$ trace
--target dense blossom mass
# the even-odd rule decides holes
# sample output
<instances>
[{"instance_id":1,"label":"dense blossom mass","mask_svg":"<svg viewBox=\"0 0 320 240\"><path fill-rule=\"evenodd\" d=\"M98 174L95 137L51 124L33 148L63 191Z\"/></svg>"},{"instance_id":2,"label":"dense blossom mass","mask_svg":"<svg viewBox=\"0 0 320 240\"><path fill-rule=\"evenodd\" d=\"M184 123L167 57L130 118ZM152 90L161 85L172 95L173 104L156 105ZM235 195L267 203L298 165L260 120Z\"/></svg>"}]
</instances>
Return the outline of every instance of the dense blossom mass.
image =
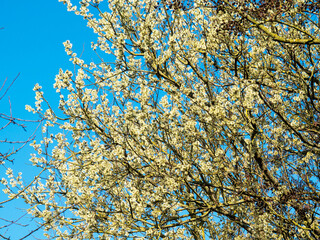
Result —
<instances>
[{"instance_id":1,"label":"dense blossom mass","mask_svg":"<svg viewBox=\"0 0 320 240\"><path fill-rule=\"evenodd\" d=\"M41 222L51 239L305 239L320 239L320 184L320 91L319 87L320 39L319 3L315 1L295 0L88 0L72 3L68 0L59 0L66 5L68 10L82 16L97 35L97 42L91 44L100 61L88 62L78 57L68 40L63 44L76 70L61 70L56 77L54 86L60 97L59 111L55 111L46 100L40 86L35 86L36 102L34 107L27 106L28 110L42 115L46 120L43 131L49 133L41 142L33 144L35 150L31 162L44 170L29 187L24 187L20 178L16 181L12 171L8 170L10 181L2 180L12 198L17 192L30 206L29 212Z\"/></svg>"}]
</instances>

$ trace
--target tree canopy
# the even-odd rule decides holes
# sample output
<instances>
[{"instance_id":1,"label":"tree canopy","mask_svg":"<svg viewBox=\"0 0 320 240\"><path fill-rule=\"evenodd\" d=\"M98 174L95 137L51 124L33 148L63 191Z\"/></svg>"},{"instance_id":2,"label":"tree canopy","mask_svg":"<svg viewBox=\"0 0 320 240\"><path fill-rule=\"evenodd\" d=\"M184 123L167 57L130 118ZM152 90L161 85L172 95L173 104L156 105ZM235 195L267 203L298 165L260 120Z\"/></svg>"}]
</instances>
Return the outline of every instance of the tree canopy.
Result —
<instances>
[{"instance_id":1,"label":"tree canopy","mask_svg":"<svg viewBox=\"0 0 320 240\"><path fill-rule=\"evenodd\" d=\"M30 206L29 213L38 219L53 239L138 239L319 239L320 163L320 95L319 82L320 6L318 1L296 0L139 0L83 0L74 5L68 0L59 0L67 5L68 10L82 16L97 35L97 42L91 44L100 61L90 62L76 56L69 41L64 42L66 51L75 67L74 71L61 69L55 80L54 86L60 95L59 111L55 111L46 100L40 86L35 86L36 98L35 106L26 108L47 119L42 131L49 133L40 143L34 143L35 153L31 159L34 165L43 168L43 172L32 185L19 193ZM8 192L20 191L7 183Z\"/></svg>"}]
</instances>

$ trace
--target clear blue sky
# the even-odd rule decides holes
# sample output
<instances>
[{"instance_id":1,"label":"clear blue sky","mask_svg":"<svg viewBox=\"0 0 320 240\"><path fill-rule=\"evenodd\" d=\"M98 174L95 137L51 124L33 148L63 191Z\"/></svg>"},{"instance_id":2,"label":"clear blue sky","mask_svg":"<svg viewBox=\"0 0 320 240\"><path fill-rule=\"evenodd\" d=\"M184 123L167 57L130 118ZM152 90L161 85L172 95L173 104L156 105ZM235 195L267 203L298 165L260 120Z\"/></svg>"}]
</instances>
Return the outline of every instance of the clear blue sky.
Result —
<instances>
[{"instance_id":1,"label":"clear blue sky","mask_svg":"<svg viewBox=\"0 0 320 240\"><path fill-rule=\"evenodd\" d=\"M0 27L5 28L0 31L0 84L8 77L8 81L14 79L19 72L21 74L9 91L7 95L10 97L13 116L25 119L36 119L32 114L25 111L25 105L28 104L32 106L34 102L34 94L32 90L33 86L37 83L43 86L45 96L49 101L57 104L58 97L53 88L54 78L60 68L65 69L72 69L73 67L64 51L63 42L69 39L73 44L75 51L80 54L84 49L84 54L88 59L92 53L90 49L91 42L95 41L96 37L91 29L86 26L86 22L80 17L71 12L67 12L66 7L57 0L0 0ZM26 179L31 179L35 171L32 167L28 166L28 159L30 155L31 147L26 147L16 155L14 165L7 165L15 170L16 173L21 171ZM20 202L11 202L0 209L0 218L15 219L23 214L18 208L26 207ZM23 140L34 131L34 126L30 126L25 134L23 130L16 128L10 128L5 131L0 131L0 139L7 138L11 140ZM13 225L8 232L0 229L0 233L12 239L18 239L26 234L36 226L32 225L28 227L15 226ZM9 114L9 104L8 97L6 97L0 101L0 112ZM0 166L0 180L4 175L5 168ZM0 153L6 150L7 145L0 144ZM2 190L0 193L0 201L5 199ZM20 223L27 223L30 219L25 219ZM41 231L33 236L42 236ZM0 220L0 227L4 223ZM0 121L1 126L4 123ZM27 239L35 239L31 237Z\"/></svg>"}]
</instances>

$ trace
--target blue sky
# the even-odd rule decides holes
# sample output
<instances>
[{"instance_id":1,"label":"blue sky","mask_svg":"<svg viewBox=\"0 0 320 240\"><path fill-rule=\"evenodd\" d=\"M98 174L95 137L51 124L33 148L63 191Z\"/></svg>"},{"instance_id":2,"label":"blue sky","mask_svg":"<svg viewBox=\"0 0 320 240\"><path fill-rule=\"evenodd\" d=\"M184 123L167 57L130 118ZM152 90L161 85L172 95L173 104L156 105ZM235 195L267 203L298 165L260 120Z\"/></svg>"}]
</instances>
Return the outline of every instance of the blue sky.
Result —
<instances>
[{"instance_id":1,"label":"blue sky","mask_svg":"<svg viewBox=\"0 0 320 240\"><path fill-rule=\"evenodd\" d=\"M25 105L28 104L32 106L34 102L34 94L32 89L36 83L42 84L45 97L52 103L57 104L58 96L53 88L54 79L60 68L65 70L74 68L69 61L69 58L64 51L63 42L69 39L73 44L75 52L80 53L84 50L84 56L89 58L92 53L90 49L91 42L96 40L96 36L90 28L86 27L86 22L79 16L67 11L65 6L57 0L0 0L0 28L4 28L0 31L0 85L8 77L8 83L16 77L20 72L20 75L7 94L0 102L0 113L4 113L8 114L10 110L8 96L10 99L13 116L24 119L37 119L32 114L25 111ZM15 160L13 165L8 164L16 173L20 171L23 172L23 177L30 181L36 170L29 165L28 159L32 150L30 147L26 147L15 156ZM11 140L24 140L34 131L36 124L29 124L26 132L14 126L0 132L0 140L6 139ZM26 207L22 202L16 201L4 205L0 210L0 218L13 219L19 217L24 213L18 209ZM14 224L7 232L0 228L0 233L12 239L18 239L31 231L35 226L22 227ZM8 145L0 144L0 152L5 152ZM0 179L4 176L5 169L1 166L0 171ZM0 203L5 197L1 190L0 195ZM21 223L27 223L31 219L25 218ZM41 232L37 232L34 236L41 237ZM0 120L0 127L5 123ZM0 227L4 224L0 219ZM41 138L39 131L37 139Z\"/></svg>"}]
</instances>

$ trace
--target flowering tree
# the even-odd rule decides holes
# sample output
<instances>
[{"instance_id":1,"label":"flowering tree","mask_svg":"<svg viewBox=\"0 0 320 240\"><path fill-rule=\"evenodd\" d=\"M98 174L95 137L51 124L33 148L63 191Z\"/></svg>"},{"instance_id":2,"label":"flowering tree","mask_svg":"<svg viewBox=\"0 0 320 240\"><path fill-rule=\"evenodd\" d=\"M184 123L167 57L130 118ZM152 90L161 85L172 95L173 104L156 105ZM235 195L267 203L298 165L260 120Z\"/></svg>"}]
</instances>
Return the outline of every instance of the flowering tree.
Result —
<instances>
[{"instance_id":1,"label":"flowering tree","mask_svg":"<svg viewBox=\"0 0 320 240\"><path fill-rule=\"evenodd\" d=\"M319 47L319 5L316 1L298 0L188 0L83 0L76 6L68 0L62 0L70 10L83 17L98 36L97 42L91 45L102 61L86 63L72 51L72 44L68 41L64 43L67 53L77 68L76 72L60 70L54 85L60 96L61 117L53 110L43 96L40 85L35 87L37 101L34 108L27 106L29 110L41 114L47 120L44 132L58 125L61 130L33 146L37 152L31 159L33 164L43 168L43 176L21 195L30 206L29 212L40 219L52 238L69 239L133 239L137 238L162 239L319 239L320 162ZM44 154L43 148L49 144L54 147L51 154ZM114 60L110 63L104 60L105 55Z\"/></svg>"}]
</instances>

